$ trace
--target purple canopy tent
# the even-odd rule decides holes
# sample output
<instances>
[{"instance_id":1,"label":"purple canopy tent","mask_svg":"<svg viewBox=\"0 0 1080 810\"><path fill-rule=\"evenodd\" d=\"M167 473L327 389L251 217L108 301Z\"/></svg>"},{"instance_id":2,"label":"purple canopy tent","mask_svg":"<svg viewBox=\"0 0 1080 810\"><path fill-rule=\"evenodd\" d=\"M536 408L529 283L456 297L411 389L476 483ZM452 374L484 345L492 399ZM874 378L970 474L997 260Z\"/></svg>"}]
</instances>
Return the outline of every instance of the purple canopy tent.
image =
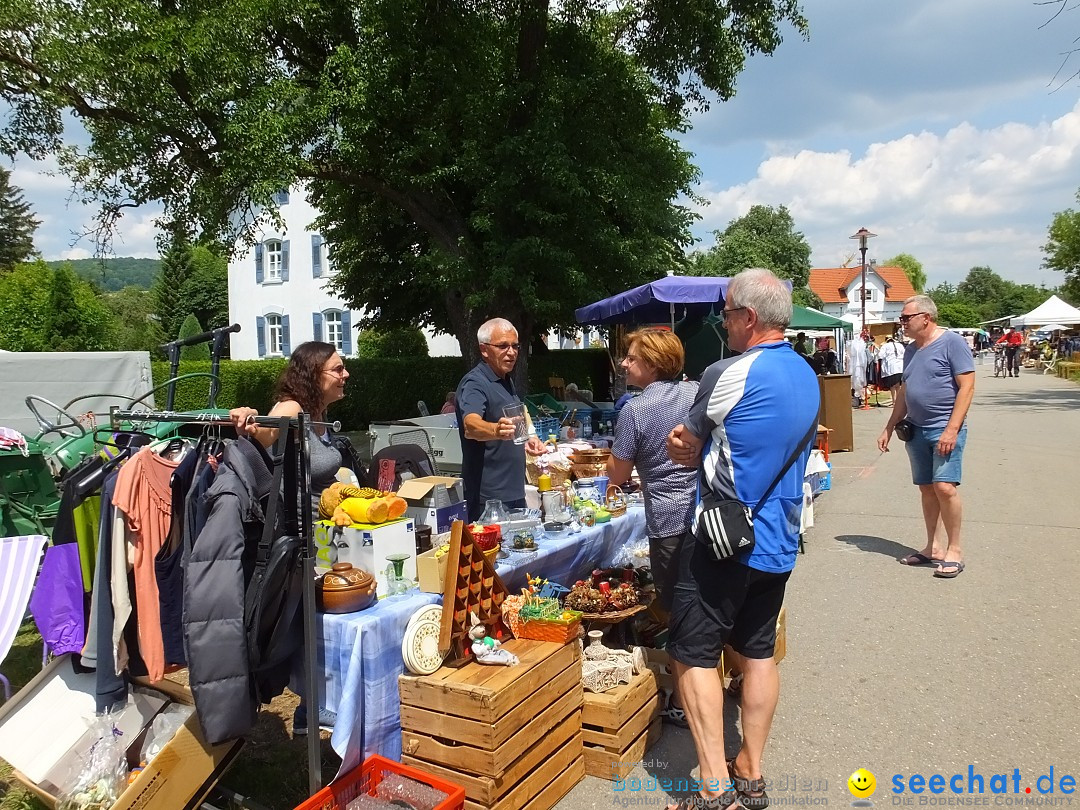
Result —
<instances>
[{"instance_id":1,"label":"purple canopy tent","mask_svg":"<svg viewBox=\"0 0 1080 810\"><path fill-rule=\"evenodd\" d=\"M583 325L605 325L634 322L639 323L657 323L668 321L673 329L676 321L676 307L680 309L680 318L688 314L708 315L714 304L722 302L730 279L725 277L703 277L670 275L575 310L575 319Z\"/></svg>"}]
</instances>

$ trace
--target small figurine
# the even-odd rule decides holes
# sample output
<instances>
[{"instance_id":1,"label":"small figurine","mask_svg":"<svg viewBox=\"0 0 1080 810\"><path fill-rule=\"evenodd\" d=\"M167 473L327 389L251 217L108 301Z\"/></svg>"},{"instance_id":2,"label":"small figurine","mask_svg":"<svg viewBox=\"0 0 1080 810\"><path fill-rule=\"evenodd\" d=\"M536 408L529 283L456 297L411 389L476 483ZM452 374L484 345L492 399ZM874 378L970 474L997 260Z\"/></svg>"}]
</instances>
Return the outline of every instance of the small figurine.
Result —
<instances>
[{"instance_id":1,"label":"small figurine","mask_svg":"<svg viewBox=\"0 0 1080 810\"><path fill-rule=\"evenodd\" d=\"M470 630L469 634L472 639L471 649L476 659L477 663L485 665L496 665L513 666L519 664L519 659L513 654L501 647L501 643L497 640L487 636L485 627L481 624L477 624Z\"/></svg>"}]
</instances>

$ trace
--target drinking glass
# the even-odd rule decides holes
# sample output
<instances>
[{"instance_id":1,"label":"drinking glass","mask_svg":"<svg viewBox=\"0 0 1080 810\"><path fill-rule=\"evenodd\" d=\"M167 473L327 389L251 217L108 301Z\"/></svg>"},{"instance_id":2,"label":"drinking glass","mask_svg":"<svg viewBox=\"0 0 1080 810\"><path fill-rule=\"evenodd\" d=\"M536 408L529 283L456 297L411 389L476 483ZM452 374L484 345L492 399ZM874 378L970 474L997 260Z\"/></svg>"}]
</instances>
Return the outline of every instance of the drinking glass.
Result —
<instances>
[{"instance_id":1,"label":"drinking glass","mask_svg":"<svg viewBox=\"0 0 1080 810\"><path fill-rule=\"evenodd\" d=\"M526 443L528 439L528 433L525 415L525 406L522 404L507 405L503 409L503 416L512 420L514 424L515 430L513 438L513 443L517 445L522 445Z\"/></svg>"}]
</instances>

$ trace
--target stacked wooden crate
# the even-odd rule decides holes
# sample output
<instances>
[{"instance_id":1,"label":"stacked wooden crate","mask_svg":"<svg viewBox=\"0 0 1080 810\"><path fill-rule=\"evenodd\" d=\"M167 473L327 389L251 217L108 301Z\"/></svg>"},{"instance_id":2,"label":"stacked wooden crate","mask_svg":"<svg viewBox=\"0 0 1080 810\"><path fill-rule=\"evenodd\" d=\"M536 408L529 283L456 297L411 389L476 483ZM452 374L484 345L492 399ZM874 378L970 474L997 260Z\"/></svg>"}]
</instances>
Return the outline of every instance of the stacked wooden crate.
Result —
<instances>
[{"instance_id":1,"label":"stacked wooden crate","mask_svg":"<svg viewBox=\"0 0 1080 810\"><path fill-rule=\"evenodd\" d=\"M661 704L656 673L651 669L646 669L633 677L631 682L602 693L585 692L582 716L586 773L596 777L614 780L625 778L661 734L661 720L659 715Z\"/></svg>"},{"instance_id":2,"label":"stacked wooden crate","mask_svg":"<svg viewBox=\"0 0 1080 810\"><path fill-rule=\"evenodd\" d=\"M515 667L487 666L471 663L456 669L445 667L430 676L399 676L403 761L465 787L467 808L474 810L549 810L584 776L581 717L582 699L580 646L576 643L564 644L516 639L503 645L521 660Z\"/></svg>"}]
</instances>

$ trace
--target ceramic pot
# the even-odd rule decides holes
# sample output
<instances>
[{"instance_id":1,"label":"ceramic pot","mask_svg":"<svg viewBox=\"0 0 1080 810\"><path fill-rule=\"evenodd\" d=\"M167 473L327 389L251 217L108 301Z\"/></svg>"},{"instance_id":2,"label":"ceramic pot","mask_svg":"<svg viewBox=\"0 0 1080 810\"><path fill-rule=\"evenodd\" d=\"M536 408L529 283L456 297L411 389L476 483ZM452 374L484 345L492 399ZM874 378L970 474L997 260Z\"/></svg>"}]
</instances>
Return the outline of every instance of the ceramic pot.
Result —
<instances>
[{"instance_id":1,"label":"ceramic pot","mask_svg":"<svg viewBox=\"0 0 1080 810\"><path fill-rule=\"evenodd\" d=\"M317 581L317 607L321 612L338 614L355 612L365 609L376 601L376 580L371 574L346 562L334 563L331 570L323 574Z\"/></svg>"}]
</instances>

